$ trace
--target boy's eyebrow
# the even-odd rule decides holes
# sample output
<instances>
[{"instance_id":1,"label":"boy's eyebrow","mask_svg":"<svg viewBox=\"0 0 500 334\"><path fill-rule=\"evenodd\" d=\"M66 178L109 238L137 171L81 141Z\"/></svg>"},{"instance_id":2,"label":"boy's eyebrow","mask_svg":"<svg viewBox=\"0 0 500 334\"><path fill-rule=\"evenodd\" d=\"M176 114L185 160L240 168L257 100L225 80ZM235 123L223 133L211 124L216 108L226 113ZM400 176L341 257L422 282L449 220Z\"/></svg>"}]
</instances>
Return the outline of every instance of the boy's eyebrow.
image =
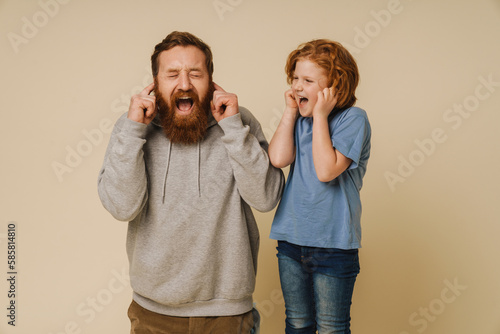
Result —
<instances>
[{"instance_id":1,"label":"boy's eyebrow","mask_svg":"<svg viewBox=\"0 0 500 334\"><path fill-rule=\"evenodd\" d=\"M307 79L317 80L318 79L314 77L309 75L301 75L302 78ZM294 77L299 77L299 75L294 74L293 78Z\"/></svg>"}]
</instances>

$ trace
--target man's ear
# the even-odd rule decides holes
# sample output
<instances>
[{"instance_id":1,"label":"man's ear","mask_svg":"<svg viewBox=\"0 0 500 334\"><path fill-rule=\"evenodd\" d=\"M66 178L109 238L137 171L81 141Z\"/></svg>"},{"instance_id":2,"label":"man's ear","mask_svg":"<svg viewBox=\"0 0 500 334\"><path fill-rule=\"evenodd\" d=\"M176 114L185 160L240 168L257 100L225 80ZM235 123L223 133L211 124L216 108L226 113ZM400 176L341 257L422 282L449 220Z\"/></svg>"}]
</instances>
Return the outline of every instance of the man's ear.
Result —
<instances>
[{"instance_id":1,"label":"man's ear","mask_svg":"<svg viewBox=\"0 0 500 334\"><path fill-rule=\"evenodd\" d=\"M156 93L155 93L158 89L159 85L158 83L157 76L154 76L153 78L154 88L152 92L151 91L151 95L156 96Z\"/></svg>"},{"instance_id":2,"label":"man's ear","mask_svg":"<svg viewBox=\"0 0 500 334\"><path fill-rule=\"evenodd\" d=\"M213 97L215 89L214 82L210 79L212 78L210 78L208 90L208 93L206 94L210 94L211 97L210 100L213 101ZM212 106L212 101L211 104Z\"/></svg>"}]
</instances>

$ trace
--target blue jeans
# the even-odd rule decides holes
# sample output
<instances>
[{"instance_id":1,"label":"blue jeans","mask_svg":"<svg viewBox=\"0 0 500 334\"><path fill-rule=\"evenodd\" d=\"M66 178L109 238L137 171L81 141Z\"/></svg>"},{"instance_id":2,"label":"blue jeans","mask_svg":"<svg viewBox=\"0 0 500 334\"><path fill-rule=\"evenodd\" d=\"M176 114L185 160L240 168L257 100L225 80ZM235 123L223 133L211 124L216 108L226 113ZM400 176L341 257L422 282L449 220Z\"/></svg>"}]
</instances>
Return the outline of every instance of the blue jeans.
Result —
<instances>
[{"instance_id":1,"label":"blue jeans","mask_svg":"<svg viewBox=\"0 0 500 334\"><path fill-rule=\"evenodd\" d=\"M286 310L286 334L314 334L318 330L318 334L345 333L350 333L350 309L355 281L360 269L357 249L347 250L328 248L320 248L299 246L283 241L278 241L278 258L280 279Z\"/></svg>"}]
</instances>

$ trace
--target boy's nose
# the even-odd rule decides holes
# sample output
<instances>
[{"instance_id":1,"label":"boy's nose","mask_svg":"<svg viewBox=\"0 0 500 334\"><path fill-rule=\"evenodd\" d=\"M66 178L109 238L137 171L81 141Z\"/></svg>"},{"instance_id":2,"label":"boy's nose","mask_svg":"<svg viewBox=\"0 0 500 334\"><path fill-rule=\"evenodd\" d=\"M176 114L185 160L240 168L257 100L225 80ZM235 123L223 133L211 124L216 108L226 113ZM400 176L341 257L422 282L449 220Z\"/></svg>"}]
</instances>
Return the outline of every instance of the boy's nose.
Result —
<instances>
[{"instance_id":1,"label":"boy's nose","mask_svg":"<svg viewBox=\"0 0 500 334\"><path fill-rule=\"evenodd\" d=\"M302 91L302 84L298 82L297 82L292 85L292 89L296 90L297 91Z\"/></svg>"}]
</instances>

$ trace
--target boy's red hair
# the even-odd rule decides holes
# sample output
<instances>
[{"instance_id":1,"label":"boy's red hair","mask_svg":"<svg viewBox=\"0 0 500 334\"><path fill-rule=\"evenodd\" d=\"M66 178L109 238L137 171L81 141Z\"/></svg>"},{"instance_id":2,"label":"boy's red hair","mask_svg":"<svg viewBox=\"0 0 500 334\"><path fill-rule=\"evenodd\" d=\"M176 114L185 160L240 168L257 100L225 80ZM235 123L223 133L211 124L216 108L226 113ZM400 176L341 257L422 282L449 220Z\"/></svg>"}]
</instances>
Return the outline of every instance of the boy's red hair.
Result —
<instances>
[{"instance_id":1,"label":"boy's red hair","mask_svg":"<svg viewBox=\"0 0 500 334\"><path fill-rule=\"evenodd\" d=\"M353 106L356 101L355 91L359 81L359 74L356 62L352 56L340 43L325 39L318 39L302 44L295 50L290 53L286 63L285 69L288 84L292 84L296 64L299 60L306 59L312 61L325 70L328 81L328 87L335 86L338 96L338 100L335 109L344 109Z\"/></svg>"}]
</instances>

